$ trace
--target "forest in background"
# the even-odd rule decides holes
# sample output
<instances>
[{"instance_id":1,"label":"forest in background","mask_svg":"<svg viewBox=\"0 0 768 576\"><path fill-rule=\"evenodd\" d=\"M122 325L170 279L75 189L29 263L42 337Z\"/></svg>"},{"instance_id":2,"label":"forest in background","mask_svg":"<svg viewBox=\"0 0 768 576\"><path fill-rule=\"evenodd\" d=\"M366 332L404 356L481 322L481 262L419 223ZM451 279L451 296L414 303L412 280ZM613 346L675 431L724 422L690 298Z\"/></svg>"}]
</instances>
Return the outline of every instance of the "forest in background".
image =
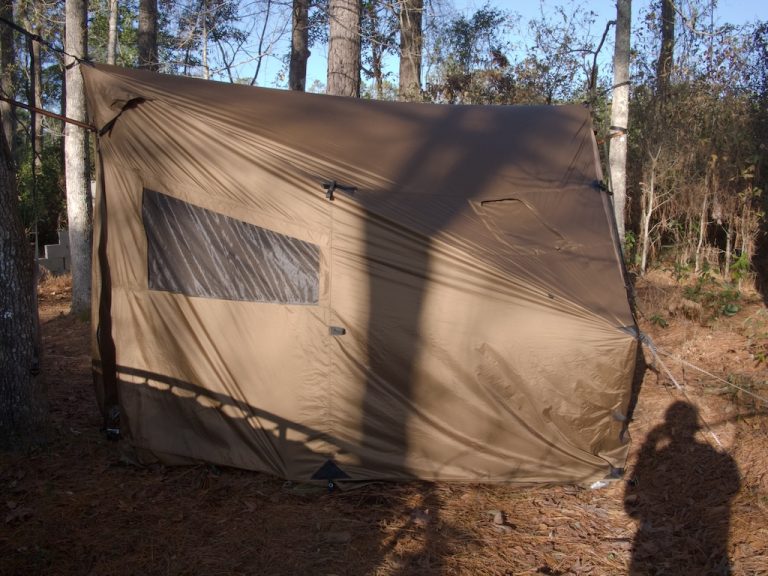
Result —
<instances>
[{"instance_id":1,"label":"forest in background","mask_svg":"<svg viewBox=\"0 0 768 576\"><path fill-rule=\"evenodd\" d=\"M4 522L0 524L0 572L80 574L302 573L373 574L619 574L641 572L759 574L768 565L765 368L768 357L768 231L765 195L767 106L768 23L716 24L714 1L652 0L641 6L632 23L630 78L623 80L611 68L618 26L589 10L586 2L554 7L530 22L491 3L463 14L445 0L286 0L169 2L154 0L0 1L0 117L0 484L4 490ZM636 279L638 319L656 370L647 370L628 429L633 437L625 480L600 489L409 483L376 484L346 493L320 493L265 475L205 465L186 467L140 466L102 433L103 416L93 402L88 299L75 296L90 284L89 267L71 276L37 278L29 243L53 241L58 227L78 228L87 263L90 249L90 181L95 155L93 134L33 110L42 108L85 123L78 58L255 85L266 62L281 62L275 85L362 97L458 104L555 104L586 101L591 107L608 190L619 189L610 179L615 142L627 142L625 257ZM675 429L676 420L663 414L684 399L698 406L705 429L687 439L670 466L670 459L640 457L653 451L661 431ZM307 56L328 50L328 81L307 86ZM715 465L728 454L739 468L741 485L728 484ZM629 86L627 123L616 121L620 87ZM334 54L335 39L352 48L352 54ZM762 299L748 289L762 278ZM652 516L656 537L644 530Z\"/></svg>"},{"instance_id":2,"label":"forest in background","mask_svg":"<svg viewBox=\"0 0 768 576\"><path fill-rule=\"evenodd\" d=\"M353 23L340 22L358 43L356 96L380 99L403 99L452 104L551 104L586 102L591 106L609 188L607 161L609 142L617 130L611 128L613 21L602 21L585 3L547 4L538 17L528 20L491 2L475 10L459 13L449 0L257 0L245 3L228 0L99 0L88 3L38 0L2 0L2 17L37 36L42 42L2 24L2 97L71 116L66 104L66 5L79 3L88 12L83 31L84 59L232 82L256 84L264 62L279 62L280 70L271 84L305 90L308 53L332 49L334 28L350 6L358 11ZM630 269L641 274L653 266L669 266L679 278L695 277L710 283L714 275L733 288L721 290L724 312L734 307L742 281L767 274L766 241L765 149L768 132L768 22L757 21L741 25L715 24L716 2L655 0L634 7L639 16L632 23L627 169L625 256ZM14 161L22 221L30 240L38 230L40 245L55 241L57 229L67 227L64 122L3 103L3 121ZM331 85L333 61L329 56L329 81L325 87L316 81L308 90L341 93Z\"/></svg>"}]
</instances>

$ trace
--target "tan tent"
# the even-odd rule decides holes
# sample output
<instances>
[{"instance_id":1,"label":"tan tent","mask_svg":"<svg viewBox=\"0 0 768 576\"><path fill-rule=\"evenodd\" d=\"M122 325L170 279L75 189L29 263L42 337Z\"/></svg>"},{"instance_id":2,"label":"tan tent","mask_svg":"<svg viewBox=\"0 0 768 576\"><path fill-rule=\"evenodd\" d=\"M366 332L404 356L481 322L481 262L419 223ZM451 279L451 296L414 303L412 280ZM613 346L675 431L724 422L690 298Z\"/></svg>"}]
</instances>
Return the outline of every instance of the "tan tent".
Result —
<instances>
[{"instance_id":1,"label":"tan tent","mask_svg":"<svg viewBox=\"0 0 768 576\"><path fill-rule=\"evenodd\" d=\"M601 177L589 113L584 107L447 106L369 101L230 85L103 66L83 67L92 121L99 129L101 175L97 206L94 365L103 408L124 434L143 456L170 462L203 461L268 472L297 481L321 478L542 482L591 481L623 467L627 447L623 435L638 342L626 290L609 197L599 184Z\"/></svg>"}]
</instances>

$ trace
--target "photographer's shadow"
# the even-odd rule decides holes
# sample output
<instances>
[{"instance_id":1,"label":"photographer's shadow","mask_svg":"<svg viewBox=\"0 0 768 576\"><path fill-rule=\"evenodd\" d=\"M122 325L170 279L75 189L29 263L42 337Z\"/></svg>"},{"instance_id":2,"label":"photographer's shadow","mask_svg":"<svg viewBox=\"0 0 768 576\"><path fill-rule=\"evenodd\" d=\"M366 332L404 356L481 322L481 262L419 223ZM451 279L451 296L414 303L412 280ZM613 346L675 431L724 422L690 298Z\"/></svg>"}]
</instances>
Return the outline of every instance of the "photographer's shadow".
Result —
<instances>
[{"instance_id":1,"label":"photographer's shadow","mask_svg":"<svg viewBox=\"0 0 768 576\"><path fill-rule=\"evenodd\" d=\"M665 422L650 432L640 452L634 473L626 488L625 505L628 514L640 521L633 545L629 576L698 575L726 576L731 574L728 546L731 501L740 486L739 472L733 458L696 439L695 434L700 429L697 409L687 402L677 401L667 410Z\"/></svg>"}]
</instances>

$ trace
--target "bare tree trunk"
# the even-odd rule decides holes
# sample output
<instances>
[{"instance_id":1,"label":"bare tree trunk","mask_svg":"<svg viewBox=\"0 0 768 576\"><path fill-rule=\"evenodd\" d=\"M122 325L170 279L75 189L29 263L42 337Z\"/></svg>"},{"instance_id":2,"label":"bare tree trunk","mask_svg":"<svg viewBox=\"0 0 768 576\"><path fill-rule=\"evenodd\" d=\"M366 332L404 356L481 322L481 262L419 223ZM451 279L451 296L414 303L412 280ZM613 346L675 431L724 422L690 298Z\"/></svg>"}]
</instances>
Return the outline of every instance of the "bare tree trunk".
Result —
<instances>
[{"instance_id":1,"label":"bare tree trunk","mask_svg":"<svg viewBox=\"0 0 768 576\"><path fill-rule=\"evenodd\" d=\"M139 67L155 71L159 69L158 62L157 33L157 0L140 0L139 5L138 40L138 49Z\"/></svg>"},{"instance_id":2,"label":"bare tree trunk","mask_svg":"<svg viewBox=\"0 0 768 576\"><path fill-rule=\"evenodd\" d=\"M42 74L41 47L39 42L32 42L33 57L34 65L31 70L33 87L32 101L34 102L34 106L40 109L43 109L42 92ZM43 119L42 114L33 114L34 120L34 148L35 152L34 163L35 169L40 170L42 165L43 125Z\"/></svg>"},{"instance_id":3,"label":"bare tree trunk","mask_svg":"<svg viewBox=\"0 0 768 576\"><path fill-rule=\"evenodd\" d=\"M748 204L742 213L742 216L740 222L740 231L734 243L738 244L740 239L740 256L751 260L752 254L753 253L752 246L753 241L750 228L751 214L751 208ZM743 276L740 275L738 279L738 289L742 290Z\"/></svg>"},{"instance_id":4,"label":"bare tree trunk","mask_svg":"<svg viewBox=\"0 0 768 576\"><path fill-rule=\"evenodd\" d=\"M110 0L109 27L107 47L107 64L114 65L116 62L117 42L118 38L117 30L118 24L118 0Z\"/></svg>"},{"instance_id":5,"label":"bare tree trunk","mask_svg":"<svg viewBox=\"0 0 768 576\"><path fill-rule=\"evenodd\" d=\"M28 54L30 51L29 79L27 95L28 100L35 108L43 108L42 101L42 75L41 44L27 36L26 41L26 47ZM30 115L33 125L32 131L34 156L33 161L34 168L39 171L42 163L41 159L43 120L41 115L31 111ZM22 13L21 18L23 27L36 34L45 37L46 33L41 24L45 20L40 12L40 6L32 3L29 10Z\"/></svg>"},{"instance_id":6,"label":"bare tree trunk","mask_svg":"<svg viewBox=\"0 0 768 576\"><path fill-rule=\"evenodd\" d=\"M202 54L201 61L202 59L203 78L207 80L210 79L210 70L208 62L208 40L209 36L208 31L208 4L207 0L203 0L202 11L202 35L201 40Z\"/></svg>"},{"instance_id":7,"label":"bare tree trunk","mask_svg":"<svg viewBox=\"0 0 768 576\"><path fill-rule=\"evenodd\" d=\"M662 9L661 12L661 44L657 66L657 92L660 102L666 102L669 92L670 76L673 64L673 57L675 37L675 9L673 0L661 0Z\"/></svg>"},{"instance_id":8,"label":"bare tree trunk","mask_svg":"<svg viewBox=\"0 0 768 576\"><path fill-rule=\"evenodd\" d=\"M13 30L8 26L0 24L0 91L11 98L15 93L13 82L13 73L15 66L15 52ZM0 117L2 117L2 128L10 150L9 155L10 160L15 160L15 118L9 103L0 100ZM12 0L0 0L0 17L4 18L9 21L13 21L13 5Z\"/></svg>"},{"instance_id":9,"label":"bare tree trunk","mask_svg":"<svg viewBox=\"0 0 768 576\"><path fill-rule=\"evenodd\" d=\"M726 280L728 280L730 276L730 271L732 256L733 236L733 232L730 225L725 225L724 223L723 228L726 234L726 240L725 257L723 275Z\"/></svg>"},{"instance_id":10,"label":"bare tree trunk","mask_svg":"<svg viewBox=\"0 0 768 576\"><path fill-rule=\"evenodd\" d=\"M384 96L383 65L381 53L374 56L372 63L372 74L374 81L374 87L377 100L382 100Z\"/></svg>"},{"instance_id":11,"label":"bare tree trunk","mask_svg":"<svg viewBox=\"0 0 768 576\"><path fill-rule=\"evenodd\" d=\"M265 55L263 49L264 42L267 28L270 17L272 5L272 0L267 0L263 19L263 23L260 37L259 38L255 70L250 83L252 86L256 84L263 60Z\"/></svg>"},{"instance_id":12,"label":"bare tree trunk","mask_svg":"<svg viewBox=\"0 0 768 576\"><path fill-rule=\"evenodd\" d=\"M0 287L0 340L2 347L0 358L0 447L7 448L19 446L19 442L28 441L32 432L43 423L45 414L45 401L43 381L39 375L39 344L37 326L37 315L32 254L22 226L11 159L4 131L0 131Z\"/></svg>"},{"instance_id":13,"label":"bare tree trunk","mask_svg":"<svg viewBox=\"0 0 768 576\"><path fill-rule=\"evenodd\" d=\"M306 87L307 61L310 55L309 46L309 24L308 20L309 0L293 0L291 49L289 71L289 89L301 91L305 91Z\"/></svg>"},{"instance_id":14,"label":"bare tree trunk","mask_svg":"<svg viewBox=\"0 0 768 576\"><path fill-rule=\"evenodd\" d=\"M401 0L401 7L399 13L400 39L399 86L399 96L401 100L414 100L419 96L421 88L422 28L423 0Z\"/></svg>"},{"instance_id":15,"label":"bare tree trunk","mask_svg":"<svg viewBox=\"0 0 768 576\"><path fill-rule=\"evenodd\" d=\"M660 151L659 149L655 157L651 155L651 165L649 178L647 183L642 186L642 196L641 203L642 207L640 236L641 250L641 257L640 274L646 273L650 244L650 231L652 218L655 207L655 187L656 167Z\"/></svg>"},{"instance_id":16,"label":"bare tree trunk","mask_svg":"<svg viewBox=\"0 0 768 576\"><path fill-rule=\"evenodd\" d=\"M617 17L614 62L614 76L613 99L611 107L611 125L612 137L610 143L609 167L615 214L620 241L623 246L625 227L626 184L627 136L629 102L629 68L631 17L631 0L617 0Z\"/></svg>"},{"instance_id":17,"label":"bare tree trunk","mask_svg":"<svg viewBox=\"0 0 768 576\"><path fill-rule=\"evenodd\" d=\"M701 270L702 258L702 250L706 236L707 226L708 201L709 195L709 174L707 173L705 177L704 193L703 195L701 209L699 215L699 231L695 255L695 262L694 271L697 275Z\"/></svg>"},{"instance_id":18,"label":"bare tree trunk","mask_svg":"<svg viewBox=\"0 0 768 576\"><path fill-rule=\"evenodd\" d=\"M330 0L329 9L330 26L329 37L327 83L327 94L360 97L361 43L360 36L361 6L360 0Z\"/></svg>"},{"instance_id":19,"label":"bare tree trunk","mask_svg":"<svg viewBox=\"0 0 768 576\"><path fill-rule=\"evenodd\" d=\"M72 314L85 315L90 311L91 283L92 210L89 169L87 158L87 135L83 128L67 123L64 130L65 164L68 220L72 277ZM87 38L86 19L87 5L85 0L67 0L65 10L66 25L65 42L65 51L74 57L83 58L87 57ZM66 113L70 118L83 122L87 122L84 89L80 66L69 56L65 56L66 74Z\"/></svg>"},{"instance_id":20,"label":"bare tree trunk","mask_svg":"<svg viewBox=\"0 0 768 576\"><path fill-rule=\"evenodd\" d=\"M685 221L681 231L677 226L673 226L674 234L674 245L683 247L679 254L678 261L681 267L687 267L690 261L692 251L694 250L693 242L689 231L693 229L692 222L692 215L687 210L685 213Z\"/></svg>"},{"instance_id":21,"label":"bare tree trunk","mask_svg":"<svg viewBox=\"0 0 768 576\"><path fill-rule=\"evenodd\" d=\"M754 241L750 225L752 218L752 211L751 207L748 203L742 212L740 237L741 243L740 251L748 257L751 257L753 253L753 243Z\"/></svg>"}]
</instances>

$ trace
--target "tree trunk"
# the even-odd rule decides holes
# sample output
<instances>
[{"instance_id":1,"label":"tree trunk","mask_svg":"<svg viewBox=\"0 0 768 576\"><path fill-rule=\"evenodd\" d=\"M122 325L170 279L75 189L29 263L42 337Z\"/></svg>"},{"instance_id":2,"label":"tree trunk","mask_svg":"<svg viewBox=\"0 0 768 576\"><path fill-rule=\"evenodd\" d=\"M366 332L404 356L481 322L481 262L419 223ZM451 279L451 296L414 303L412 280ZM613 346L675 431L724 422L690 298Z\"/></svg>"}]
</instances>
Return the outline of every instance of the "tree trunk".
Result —
<instances>
[{"instance_id":1,"label":"tree trunk","mask_svg":"<svg viewBox=\"0 0 768 576\"><path fill-rule=\"evenodd\" d=\"M158 62L157 33L157 0L140 0L139 5L138 40L138 49L139 67L155 71L159 69Z\"/></svg>"},{"instance_id":2,"label":"tree trunk","mask_svg":"<svg viewBox=\"0 0 768 576\"><path fill-rule=\"evenodd\" d=\"M64 130L65 163L68 223L69 233L72 279L72 313L82 316L88 314L90 308L91 286L92 206L90 189L89 166L87 159L87 135L83 128L67 123ZM65 11L66 24L65 49L68 54L80 58L87 57L86 0L67 0ZM69 56L65 56L66 112L68 117L83 122L87 122L83 81L79 65Z\"/></svg>"},{"instance_id":3,"label":"tree trunk","mask_svg":"<svg viewBox=\"0 0 768 576\"><path fill-rule=\"evenodd\" d=\"M109 27L107 47L107 64L115 65L116 61L116 56L118 35L117 31L118 23L118 0L110 0Z\"/></svg>"},{"instance_id":4,"label":"tree trunk","mask_svg":"<svg viewBox=\"0 0 768 576\"><path fill-rule=\"evenodd\" d=\"M662 104L668 99L669 90L670 76L673 64L673 56L675 37L675 9L673 0L661 0L662 7L661 16L661 44L657 66L657 95Z\"/></svg>"},{"instance_id":5,"label":"tree trunk","mask_svg":"<svg viewBox=\"0 0 768 576\"><path fill-rule=\"evenodd\" d=\"M624 244L625 220L626 187L627 131L628 124L630 37L631 23L631 0L617 0L617 17L614 62L614 77L613 98L611 108L611 133L609 165L611 186L613 194L614 209L620 241Z\"/></svg>"},{"instance_id":6,"label":"tree trunk","mask_svg":"<svg viewBox=\"0 0 768 576\"><path fill-rule=\"evenodd\" d=\"M307 61L310 54L309 47L309 23L308 18L309 0L293 0L291 49L289 71L289 89L301 91L305 91L306 87Z\"/></svg>"},{"instance_id":7,"label":"tree trunk","mask_svg":"<svg viewBox=\"0 0 768 576\"><path fill-rule=\"evenodd\" d=\"M210 70L208 62L208 40L209 36L208 31L208 5L207 0L203 0L202 7L203 5L202 16L201 47L202 49L201 60L203 72L203 79L210 80Z\"/></svg>"},{"instance_id":8,"label":"tree trunk","mask_svg":"<svg viewBox=\"0 0 768 576\"><path fill-rule=\"evenodd\" d=\"M413 100L419 97L421 86L420 82L421 74L422 42L422 26L423 0L401 0L401 7L399 13L400 41L399 86L399 96L401 100Z\"/></svg>"},{"instance_id":9,"label":"tree trunk","mask_svg":"<svg viewBox=\"0 0 768 576\"><path fill-rule=\"evenodd\" d=\"M0 402L0 447L7 449L29 441L33 432L42 424L45 414L45 401L43 381L39 375L39 343L32 253L24 233L19 211L18 199L9 151L4 132L0 130L0 287Z\"/></svg>"},{"instance_id":10,"label":"tree trunk","mask_svg":"<svg viewBox=\"0 0 768 576\"><path fill-rule=\"evenodd\" d=\"M370 69L365 72L373 78L375 98L379 100L383 99L383 57L385 49L385 44L376 37L379 29L379 18L377 1L369 1L364 4L364 20L366 19L370 22L369 27L372 36L366 40L371 53L370 60Z\"/></svg>"},{"instance_id":11,"label":"tree trunk","mask_svg":"<svg viewBox=\"0 0 768 576\"><path fill-rule=\"evenodd\" d=\"M707 228L708 199L709 193L709 174L706 174L705 178L704 191L701 207L699 214L699 231L695 253L694 273L697 274L700 272L702 263L702 250L706 236Z\"/></svg>"},{"instance_id":12,"label":"tree trunk","mask_svg":"<svg viewBox=\"0 0 768 576\"><path fill-rule=\"evenodd\" d=\"M27 101L37 108L43 108L42 101L42 64L41 57L42 53L40 43L29 37L25 37L25 47L30 58L27 91ZM41 159L43 123L42 115L30 111L30 119L33 123L32 131L34 156L32 160L34 168L39 171L42 163ZM46 21L40 11L40 6L32 4L32 9L22 15L22 27L42 37L48 36L41 23Z\"/></svg>"},{"instance_id":13,"label":"tree trunk","mask_svg":"<svg viewBox=\"0 0 768 576\"><path fill-rule=\"evenodd\" d=\"M34 65L31 71L33 87L32 94L32 99L34 106L40 109L43 109L42 76L41 47L39 42L32 42L33 57ZM34 152L35 150L34 165L35 169L39 171L42 165L43 135L43 118L41 114L33 113L34 123ZM38 27L38 34L40 32Z\"/></svg>"},{"instance_id":14,"label":"tree trunk","mask_svg":"<svg viewBox=\"0 0 768 576\"><path fill-rule=\"evenodd\" d=\"M264 13L261 33L259 37L255 69L250 85L256 85L265 54L263 50L266 33L270 17L272 5L272 0L267 0Z\"/></svg>"},{"instance_id":15,"label":"tree trunk","mask_svg":"<svg viewBox=\"0 0 768 576\"><path fill-rule=\"evenodd\" d=\"M15 96L13 80L13 72L15 68L15 51L13 30L8 26L0 24L0 90L9 97ZM0 101L0 116L2 120L2 127L10 152L9 158L15 161L15 122L10 103ZM13 22L13 7L12 0L0 0L0 17Z\"/></svg>"},{"instance_id":16,"label":"tree trunk","mask_svg":"<svg viewBox=\"0 0 768 576\"><path fill-rule=\"evenodd\" d=\"M383 56L380 52L373 55L372 60L372 70L371 70L374 81L375 94L377 100L381 100L384 98L383 63Z\"/></svg>"},{"instance_id":17,"label":"tree trunk","mask_svg":"<svg viewBox=\"0 0 768 576\"><path fill-rule=\"evenodd\" d=\"M652 217L655 209L655 186L656 166L660 150L655 157L651 156L651 165L649 178L647 183L642 186L642 198L641 203L642 207L640 236L641 252L640 274L645 274L647 267L650 245L650 234Z\"/></svg>"},{"instance_id":18,"label":"tree trunk","mask_svg":"<svg viewBox=\"0 0 768 576\"><path fill-rule=\"evenodd\" d=\"M361 46L360 36L361 4L360 0L330 0L329 9L330 26L329 33L327 84L327 94L358 97L360 93Z\"/></svg>"}]
</instances>

